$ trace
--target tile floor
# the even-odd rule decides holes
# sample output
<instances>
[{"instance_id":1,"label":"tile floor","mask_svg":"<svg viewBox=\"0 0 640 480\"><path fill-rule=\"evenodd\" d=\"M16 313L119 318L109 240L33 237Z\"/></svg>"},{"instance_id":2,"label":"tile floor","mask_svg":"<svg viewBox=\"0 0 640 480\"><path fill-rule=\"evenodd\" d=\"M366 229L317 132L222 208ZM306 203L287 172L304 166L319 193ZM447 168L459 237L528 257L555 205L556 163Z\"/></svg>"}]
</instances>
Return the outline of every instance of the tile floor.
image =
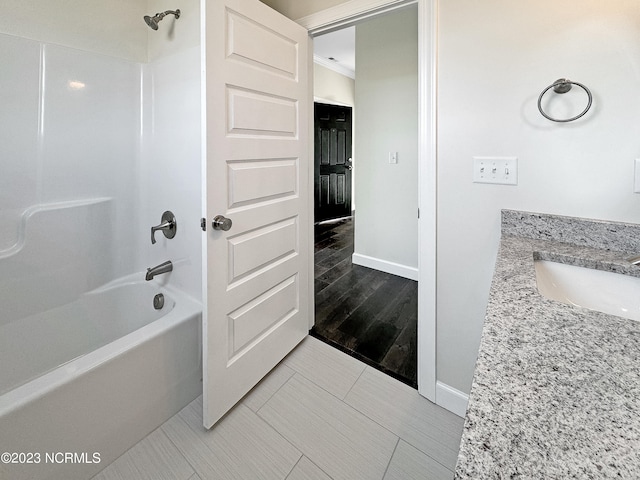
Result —
<instances>
[{"instance_id":1,"label":"tile floor","mask_svg":"<svg viewBox=\"0 0 640 480\"><path fill-rule=\"evenodd\" d=\"M462 419L424 399L412 388L311 337L307 338L210 431L202 427L202 401L197 399L95 476L93 480L138 479L205 480L214 479L339 480L405 480L452 479L463 425Z\"/></svg>"}]
</instances>

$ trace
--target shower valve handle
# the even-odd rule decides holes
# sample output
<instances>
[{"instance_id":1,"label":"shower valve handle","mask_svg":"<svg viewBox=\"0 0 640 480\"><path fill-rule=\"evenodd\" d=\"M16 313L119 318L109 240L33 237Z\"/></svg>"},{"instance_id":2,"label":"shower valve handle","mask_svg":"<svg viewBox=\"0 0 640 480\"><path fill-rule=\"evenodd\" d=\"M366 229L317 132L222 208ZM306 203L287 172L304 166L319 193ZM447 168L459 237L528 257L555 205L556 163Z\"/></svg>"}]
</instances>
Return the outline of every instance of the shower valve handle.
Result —
<instances>
[{"instance_id":1,"label":"shower valve handle","mask_svg":"<svg viewBox=\"0 0 640 480\"><path fill-rule=\"evenodd\" d=\"M175 216L171 211L165 211L162 216L161 220L161 224L157 226L151 227L151 243L154 244L156 243L155 236L155 231L161 230L164 234L166 238L171 239L175 237L176 232L177 228L177 224Z\"/></svg>"}]
</instances>

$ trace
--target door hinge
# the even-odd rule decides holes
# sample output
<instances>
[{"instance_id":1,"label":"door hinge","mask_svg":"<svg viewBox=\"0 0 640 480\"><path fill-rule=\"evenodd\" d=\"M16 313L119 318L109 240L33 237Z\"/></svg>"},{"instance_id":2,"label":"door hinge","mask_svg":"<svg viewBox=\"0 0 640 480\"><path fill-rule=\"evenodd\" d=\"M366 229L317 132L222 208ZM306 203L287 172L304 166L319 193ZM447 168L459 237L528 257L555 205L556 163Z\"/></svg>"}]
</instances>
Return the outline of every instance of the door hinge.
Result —
<instances>
[{"instance_id":1,"label":"door hinge","mask_svg":"<svg viewBox=\"0 0 640 480\"><path fill-rule=\"evenodd\" d=\"M420 210L418 207L418 220L420 217Z\"/></svg>"},{"instance_id":2,"label":"door hinge","mask_svg":"<svg viewBox=\"0 0 640 480\"><path fill-rule=\"evenodd\" d=\"M201 229L204 231L206 231L206 218L201 218Z\"/></svg>"}]
</instances>

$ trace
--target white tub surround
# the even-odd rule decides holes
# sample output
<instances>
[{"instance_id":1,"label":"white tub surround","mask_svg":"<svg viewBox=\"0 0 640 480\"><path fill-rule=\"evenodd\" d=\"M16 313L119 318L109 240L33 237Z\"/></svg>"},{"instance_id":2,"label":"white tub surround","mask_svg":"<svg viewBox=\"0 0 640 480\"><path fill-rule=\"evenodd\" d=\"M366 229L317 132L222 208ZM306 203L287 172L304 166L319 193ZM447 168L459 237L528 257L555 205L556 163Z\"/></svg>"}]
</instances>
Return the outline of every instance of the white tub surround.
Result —
<instances>
[{"instance_id":1,"label":"white tub surround","mask_svg":"<svg viewBox=\"0 0 640 480\"><path fill-rule=\"evenodd\" d=\"M0 279L0 331L8 325L24 318L75 301L82 293L97 288L113 279L114 251L114 239L111 228L114 215L112 198L97 198L35 205L25 209L17 223L17 238L14 244L0 251L0 265L2 272ZM0 381L0 393L4 387Z\"/></svg>"},{"instance_id":2,"label":"white tub surround","mask_svg":"<svg viewBox=\"0 0 640 480\"><path fill-rule=\"evenodd\" d=\"M534 260L547 260L640 277L640 269L624 259L640 252L640 225L606 222L503 210L501 240L455 475L456 479L531 478L639 478L640 464L635 446L640 439L640 375L637 366L640 361L640 322L557 302L543 297L537 290Z\"/></svg>"}]
</instances>

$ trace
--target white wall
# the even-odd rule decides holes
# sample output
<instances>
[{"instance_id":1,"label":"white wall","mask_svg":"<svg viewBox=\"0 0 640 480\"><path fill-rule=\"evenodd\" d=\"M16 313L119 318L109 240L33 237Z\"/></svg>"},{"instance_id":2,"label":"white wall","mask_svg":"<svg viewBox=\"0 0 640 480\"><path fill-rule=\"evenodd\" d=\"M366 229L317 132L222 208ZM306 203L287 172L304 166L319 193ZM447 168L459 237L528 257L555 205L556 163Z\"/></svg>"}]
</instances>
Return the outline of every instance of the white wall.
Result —
<instances>
[{"instance_id":1,"label":"white wall","mask_svg":"<svg viewBox=\"0 0 640 480\"><path fill-rule=\"evenodd\" d=\"M158 282L167 282L200 301L202 296L201 281L201 241L203 233L200 227L202 209L201 150L201 97L200 0L182 0L179 4L182 16L176 21L172 14L164 18L156 31L148 28L150 62L143 67L143 103L144 107L141 176L139 193L142 211L136 237L140 253L141 269L154 266L169 259L175 264L172 274L155 277ZM160 223L162 214L167 209L175 214L178 226L176 236L172 239L165 238L162 232L156 232L156 244L150 244L150 227ZM152 13L178 8L169 0L151 0L147 10Z\"/></svg>"},{"instance_id":2,"label":"white wall","mask_svg":"<svg viewBox=\"0 0 640 480\"><path fill-rule=\"evenodd\" d=\"M499 238L500 209L506 208L640 223L640 195L633 193L634 159L640 155L640 2L629 0L570 0L560 3L547 0L532 2L449 0L439 2L438 103L438 315L438 380L465 392L470 388ZM569 124L556 124L543 118L536 108L539 93L561 76L586 84L594 94L594 106L584 118ZM518 187L472 184L472 156L518 156L519 166ZM584 96L564 112L580 111L587 102Z\"/></svg>"},{"instance_id":3,"label":"white wall","mask_svg":"<svg viewBox=\"0 0 640 480\"><path fill-rule=\"evenodd\" d=\"M355 98L357 109L355 132L357 157L354 163L356 200L355 245L354 262L415 278L418 264L417 215L418 202L417 127L418 116L417 105L417 11L415 6L356 25L356 69ZM389 152L398 152L398 164L389 164ZM397 266L397 271L389 270Z\"/></svg>"},{"instance_id":4,"label":"white wall","mask_svg":"<svg viewBox=\"0 0 640 480\"><path fill-rule=\"evenodd\" d=\"M354 107L355 101L355 81L351 78L336 72L319 64L314 64L314 96L317 101L323 100Z\"/></svg>"}]
</instances>

